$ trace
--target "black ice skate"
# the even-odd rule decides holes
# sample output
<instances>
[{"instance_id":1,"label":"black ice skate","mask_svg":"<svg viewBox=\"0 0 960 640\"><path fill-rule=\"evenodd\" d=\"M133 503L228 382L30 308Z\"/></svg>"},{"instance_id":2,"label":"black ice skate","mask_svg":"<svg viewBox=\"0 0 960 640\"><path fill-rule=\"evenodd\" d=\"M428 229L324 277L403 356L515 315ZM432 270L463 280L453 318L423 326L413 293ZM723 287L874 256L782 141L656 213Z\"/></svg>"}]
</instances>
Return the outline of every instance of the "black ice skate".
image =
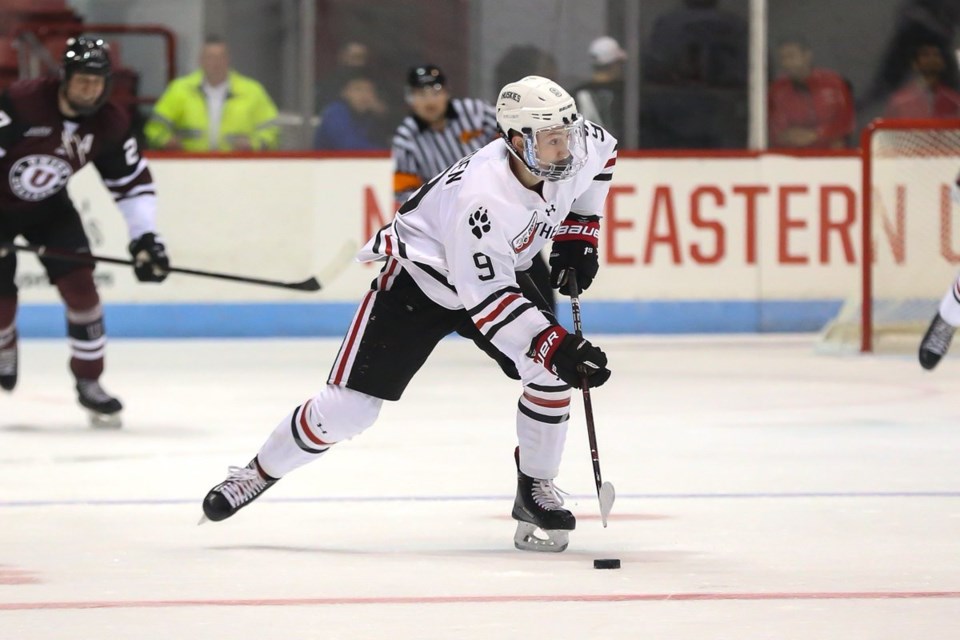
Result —
<instances>
[{"instance_id":1,"label":"black ice skate","mask_svg":"<svg viewBox=\"0 0 960 640\"><path fill-rule=\"evenodd\" d=\"M212 488L203 500L204 517L200 521L200 525L207 519L214 521L221 521L234 515L238 510L252 502L275 483L278 479L265 475L255 458L245 467L238 467L232 466L228 468L228 477L221 483Z\"/></svg>"},{"instance_id":2,"label":"black ice skate","mask_svg":"<svg viewBox=\"0 0 960 640\"><path fill-rule=\"evenodd\" d=\"M515 454L518 467L518 486L512 516L518 523L514 539L515 547L522 550L550 552L562 552L567 548L569 540L569 531L574 530L576 525L576 518L570 511L563 508L564 500L551 480L531 478L519 470L519 456ZM537 529L541 530L546 537L536 536Z\"/></svg>"},{"instance_id":3,"label":"black ice skate","mask_svg":"<svg viewBox=\"0 0 960 640\"><path fill-rule=\"evenodd\" d=\"M106 392L97 380L87 379L78 379L76 386L79 404L90 412L91 426L95 428L118 428L122 425L121 412L123 407L120 401Z\"/></svg>"},{"instance_id":4,"label":"black ice skate","mask_svg":"<svg viewBox=\"0 0 960 640\"><path fill-rule=\"evenodd\" d=\"M11 346L0 350L0 388L10 392L15 388L18 378L18 346L15 344Z\"/></svg>"},{"instance_id":5,"label":"black ice skate","mask_svg":"<svg viewBox=\"0 0 960 640\"><path fill-rule=\"evenodd\" d=\"M931 370L936 366L948 350L956 327L949 324L937 313L934 317L921 342L919 350L919 362L924 369Z\"/></svg>"}]
</instances>

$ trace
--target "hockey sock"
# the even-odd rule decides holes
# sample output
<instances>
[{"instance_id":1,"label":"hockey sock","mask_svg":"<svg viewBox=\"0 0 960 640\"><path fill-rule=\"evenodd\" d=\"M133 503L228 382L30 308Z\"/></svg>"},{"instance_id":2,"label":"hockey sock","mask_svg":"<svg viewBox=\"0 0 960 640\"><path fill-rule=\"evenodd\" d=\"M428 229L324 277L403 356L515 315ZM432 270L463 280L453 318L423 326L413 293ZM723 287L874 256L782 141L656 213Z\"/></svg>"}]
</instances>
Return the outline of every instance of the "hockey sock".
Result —
<instances>
[{"instance_id":1,"label":"hockey sock","mask_svg":"<svg viewBox=\"0 0 960 640\"><path fill-rule=\"evenodd\" d=\"M18 300L16 296L0 296L0 327L9 327L14 325Z\"/></svg>"},{"instance_id":2,"label":"hockey sock","mask_svg":"<svg viewBox=\"0 0 960 640\"><path fill-rule=\"evenodd\" d=\"M11 324L6 327L0 327L0 350L11 348L16 345L17 339L16 324Z\"/></svg>"},{"instance_id":3,"label":"hockey sock","mask_svg":"<svg viewBox=\"0 0 960 640\"><path fill-rule=\"evenodd\" d=\"M554 379L552 384L547 385L532 383L525 384L523 394L518 403L516 425L520 451L520 461L521 471L530 477L542 479L553 479L558 475L560 462L565 442L568 423L571 392L570 387Z\"/></svg>"},{"instance_id":4,"label":"hockey sock","mask_svg":"<svg viewBox=\"0 0 960 640\"><path fill-rule=\"evenodd\" d=\"M97 380L103 372L106 340L102 309L93 278L93 268L79 268L59 277L55 283L67 309L67 333L72 355L69 368L77 379Z\"/></svg>"},{"instance_id":5,"label":"hockey sock","mask_svg":"<svg viewBox=\"0 0 960 640\"><path fill-rule=\"evenodd\" d=\"M70 370L77 379L97 380L103 373L106 338L101 307L98 305L92 309L84 311L67 310L67 323L68 339L71 350Z\"/></svg>"}]
</instances>

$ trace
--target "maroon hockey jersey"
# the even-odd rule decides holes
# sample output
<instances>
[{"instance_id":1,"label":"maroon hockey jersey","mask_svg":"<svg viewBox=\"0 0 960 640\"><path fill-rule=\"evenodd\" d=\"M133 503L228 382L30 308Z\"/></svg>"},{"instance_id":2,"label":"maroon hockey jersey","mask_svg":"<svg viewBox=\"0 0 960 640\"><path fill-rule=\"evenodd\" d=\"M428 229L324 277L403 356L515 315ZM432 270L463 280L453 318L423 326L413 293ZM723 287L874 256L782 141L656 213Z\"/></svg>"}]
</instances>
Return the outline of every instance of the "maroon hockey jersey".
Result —
<instances>
[{"instance_id":1,"label":"maroon hockey jersey","mask_svg":"<svg viewBox=\"0 0 960 640\"><path fill-rule=\"evenodd\" d=\"M58 106L59 79L54 78L15 82L0 97L0 216L9 211L21 211L61 194L71 176L92 161L126 218L133 238L153 229L155 214L155 193L147 162L140 154L136 138L132 135L130 117L115 104L108 102L93 115L71 119L62 115Z\"/></svg>"}]
</instances>

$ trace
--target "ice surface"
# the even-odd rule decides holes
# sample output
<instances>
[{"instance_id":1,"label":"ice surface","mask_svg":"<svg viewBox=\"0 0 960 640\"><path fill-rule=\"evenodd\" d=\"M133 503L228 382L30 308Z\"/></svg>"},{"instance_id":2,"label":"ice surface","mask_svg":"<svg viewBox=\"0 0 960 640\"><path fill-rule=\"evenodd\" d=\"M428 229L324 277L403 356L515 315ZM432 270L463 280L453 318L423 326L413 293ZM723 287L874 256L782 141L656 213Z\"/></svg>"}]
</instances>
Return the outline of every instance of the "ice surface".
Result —
<instances>
[{"instance_id":1,"label":"ice surface","mask_svg":"<svg viewBox=\"0 0 960 640\"><path fill-rule=\"evenodd\" d=\"M575 393L573 418L558 486L567 490L579 524L563 554L533 554L513 550L514 418L518 388L468 342L443 342L399 403L388 403L375 427L284 479L259 501L228 521L197 526L203 494L225 476L227 465L246 463L278 420L321 387L339 344L334 340L112 341L103 385L127 404L122 431L92 431L74 399L65 341L24 341L21 350L21 382L15 393L0 395L0 638L201 639L205 638L454 639L849 640L960 639L960 353L929 374L911 358L815 356L812 336L595 339L609 354L614 377L593 395L602 471L618 492L609 528L601 528L579 395ZM621 570L594 571L593 558L621 557Z\"/></svg>"}]
</instances>

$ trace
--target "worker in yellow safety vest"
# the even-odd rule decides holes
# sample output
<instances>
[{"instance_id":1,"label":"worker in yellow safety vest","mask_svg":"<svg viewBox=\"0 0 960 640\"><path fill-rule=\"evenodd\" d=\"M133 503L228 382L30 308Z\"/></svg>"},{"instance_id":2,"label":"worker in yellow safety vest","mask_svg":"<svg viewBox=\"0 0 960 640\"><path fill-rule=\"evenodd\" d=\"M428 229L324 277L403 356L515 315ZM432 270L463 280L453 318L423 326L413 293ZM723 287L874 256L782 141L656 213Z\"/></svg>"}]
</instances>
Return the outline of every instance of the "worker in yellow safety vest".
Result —
<instances>
[{"instance_id":1,"label":"worker in yellow safety vest","mask_svg":"<svg viewBox=\"0 0 960 640\"><path fill-rule=\"evenodd\" d=\"M261 84L230 69L228 48L221 38L211 37L205 41L200 59L201 69L172 81L158 101L145 128L146 139L152 148L193 152L208 151L236 151L277 149L279 145L279 128L277 122L277 108Z\"/></svg>"}]
</instances>

